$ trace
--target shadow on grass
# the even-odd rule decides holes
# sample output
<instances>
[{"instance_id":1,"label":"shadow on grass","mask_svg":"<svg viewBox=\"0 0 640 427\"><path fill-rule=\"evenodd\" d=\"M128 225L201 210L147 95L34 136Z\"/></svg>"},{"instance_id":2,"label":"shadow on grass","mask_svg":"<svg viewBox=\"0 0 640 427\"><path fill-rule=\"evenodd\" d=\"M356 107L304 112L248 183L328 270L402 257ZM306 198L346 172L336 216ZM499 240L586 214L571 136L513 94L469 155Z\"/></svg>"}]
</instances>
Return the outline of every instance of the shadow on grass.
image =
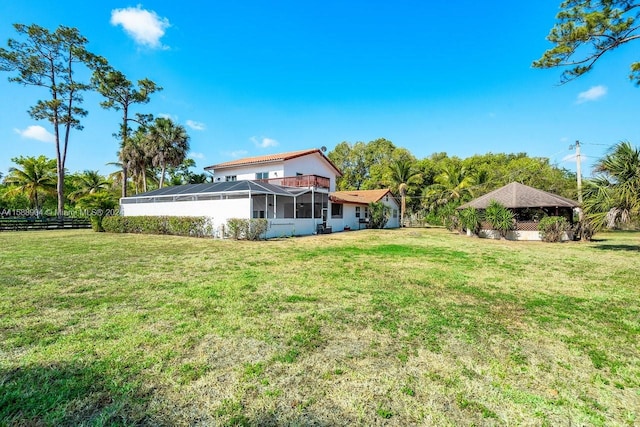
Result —
<instances>
[{"instance_id":1,"label":"shadow on grass","mask_svg":"<svg viewBox=\"0 0 640 427\"><path fill-rule=\"evenodd\" d=\"M600 250L617 251L625 251L640 252L640 245L626 244L599 244L593 248Z\"/></svg>"},{"instance_id":2,"label":"shadow on grass","mask_svg":"<svg viewBox=\"0 0 640 427\"><path fill-rule=\"evenodd\" d=\"M68 363L58 363L49 365L36 365L7 369L0 369L0 425L124 425L148 423L145 399L130 385L105 376L105 366Z\"/></svg>"}]
</instances>

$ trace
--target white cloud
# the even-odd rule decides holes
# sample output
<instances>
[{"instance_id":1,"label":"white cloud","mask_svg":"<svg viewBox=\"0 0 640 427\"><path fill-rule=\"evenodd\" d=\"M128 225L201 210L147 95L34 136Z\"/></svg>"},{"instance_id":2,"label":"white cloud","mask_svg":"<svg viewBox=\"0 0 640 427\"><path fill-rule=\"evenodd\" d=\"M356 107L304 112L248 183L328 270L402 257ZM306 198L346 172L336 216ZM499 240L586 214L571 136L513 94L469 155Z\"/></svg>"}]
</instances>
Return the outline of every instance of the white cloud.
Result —
<instances>
[{"instance_id":1,"label":"white cloud","mask_svg":"<svg viewBox=\"0 0 640 427\"><path fill-rule=\"evenodd\" d=\"M198 122L192 120L188 120L185 122L187 126L194 130L196 130L201 131L206 129L206 127L204 123Z\"/></svg>"},{"instance_id":2,"label":"white cloud","mask_svg":"<svg viewBox=\"0 0 640 427\"><path fill-rule=\"evenodd\" d=\"M30 139L34 139L39 141L51 143L55 142L55 136L46 130L44 127L36 125L32 125L23 130L17 129L13 130L24 138Z\"/></svg>"},{"instance_id":3,"label":"white cloud","mask_svg":"<svg viewBox=\"0 0 640 427\"><path fill-rule=\"evenodd\" d=\"M190 152L189 155L190 158L197 159L204 159L205 157L206 156L202 153L196 152Z\"/></svg>"},{"instance_id":4,"label":"white cloud","mask_svg":"<svg viewBox=\"0 0 640 427\"><path fill-rule=\"evenodd\" d=\"M279 145L278 141L274 139L266 137L262 137L259 139L254 136L249 139L258 147L261 148L267 148L274 147L278 145Z\"/></svg>"},{"instance_id":5,"label":"white cloud","mask_svg":"<svg viewBox=\"0 0 640 427\"><path fill-rule=\"evenodd\" d=\"M143 10L139 4L136 8L132 7L112 10L110 23L115 26L121 25L127 34L132 37L137 44L152 48L165 48L160 41L166 30L170 25L169 20L158 16L154 11Z\"/></svg>"},{"instance_id":6,"label":"white cloud","mask_svg":"<svg viewBox=\"0 0 640 427\"><path fill-rule=\"evenodd\" d=\"M598 85L590 88L586 91L579 93L577 98L576 103L579 104L591 101L594 101L602 97L607 94L607 87L602 85Z\"/></svg>"}]
</instances>

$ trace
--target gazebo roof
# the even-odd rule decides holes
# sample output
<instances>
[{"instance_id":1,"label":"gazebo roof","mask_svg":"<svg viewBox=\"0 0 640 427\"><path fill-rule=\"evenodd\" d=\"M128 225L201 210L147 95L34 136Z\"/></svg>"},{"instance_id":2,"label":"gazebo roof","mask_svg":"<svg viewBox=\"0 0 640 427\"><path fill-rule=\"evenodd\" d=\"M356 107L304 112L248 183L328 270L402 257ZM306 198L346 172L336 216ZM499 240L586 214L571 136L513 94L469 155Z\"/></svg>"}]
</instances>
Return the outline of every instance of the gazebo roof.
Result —
<instances>
[{"instance_id":1,"label":"gazebo roof","mask_svg":"<svg viewBox=\"0 0 640 427\"><path fill-rule=\"evenodd\" d=\"M579 203L570 199L544 191L533 188L517 182L513 182L458 207L458 209L463 209L469 207L473 207L477 209L485 209L493 199L508 208L531 208L554 207L566 207L571 208L578 207Z\"/></svg>"}]
</instances>

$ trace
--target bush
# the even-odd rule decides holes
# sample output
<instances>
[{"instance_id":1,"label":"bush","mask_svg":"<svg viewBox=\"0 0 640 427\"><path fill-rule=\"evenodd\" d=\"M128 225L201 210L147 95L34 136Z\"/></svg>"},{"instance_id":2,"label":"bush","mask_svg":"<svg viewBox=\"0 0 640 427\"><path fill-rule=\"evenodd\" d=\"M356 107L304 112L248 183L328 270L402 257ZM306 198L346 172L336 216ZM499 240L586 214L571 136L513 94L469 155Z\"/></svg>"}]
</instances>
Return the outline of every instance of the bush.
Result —
<instances>
[{"instance_id":1,"label":"bush","mask_svg":"<svg viewBox=\"0 0 640 427\"><path fill-rule=\"evenodd\" d=\"M259 240L266 231L268 227L268 221L265 219L254 219L230 218L227 222L226 230L227 230L226 236L238 240L246 239L247 240Z\"/></svg>"},{"instance_id":2,"label":"bush","mask_svg":"<svg viewBox=\"0 0 640 427\"><path fill-rule=\"evenodd\" d=\"M109 216L102 219L102 226L105 231L115 233L136 233L185 236L201 237L210 236L212 232L212 228L208 217L178 217L156 216L130 216L126 217L118 216Z\"/></svg>"},{"instance_id":3,"label":"bush","mask_svg":"<svg viewBox=\"0 0 640 427\"><path fill-rule=\"evenodd\" d=\"M579 221L574 225L573 230L574 234L574 238L583 241L590 241L596 232L596 228L594 224L586 218Z\"/></svg>"},{"instance_id":4,"label":"bush","mask_svg":"<svg viewBox=\"0 0 640 427\"><path fill-rule=\"evenodd\" d=\"M469 207L464 209L459 212L460 223L464 229L469 231L475 235L479 233L480 227L481 216L478 210L472 207Z\"/></svg>"},{"instance_id":5,"label":"bush","mask_svg":"<svg viewBox=\"0 0 640 427\"><path fill-rule=\"evenodd\" d=\"M492 200L487 207L485 211L485 218L491 225L494 230L498 230L502 238L506 238L507 232L515 228L515 221L513 212L495 200Z\"/></svg>"},{"instance_id":6,"label":"bush","mask_svg":"<svg viewBox=\"0 0 640 427\"><path fill-rule=\"evenodd\" d=\"M546 242L560 242L564 233L570 231L571 227L566 218L557 216L549 216L542 218L538 226L539 233L542 240Z\"/></svg>"},{"instance_id":7,"label":"bush","mask_svg":"<svg viewBox=\"0 0 640 427\"><path fill-rule=\"evenodd\" d=\"M391 208L381 202L369 202L370 220L370 227L374 229L382 229L387 223L390 217Z\"/></svg>"}]
</instances>

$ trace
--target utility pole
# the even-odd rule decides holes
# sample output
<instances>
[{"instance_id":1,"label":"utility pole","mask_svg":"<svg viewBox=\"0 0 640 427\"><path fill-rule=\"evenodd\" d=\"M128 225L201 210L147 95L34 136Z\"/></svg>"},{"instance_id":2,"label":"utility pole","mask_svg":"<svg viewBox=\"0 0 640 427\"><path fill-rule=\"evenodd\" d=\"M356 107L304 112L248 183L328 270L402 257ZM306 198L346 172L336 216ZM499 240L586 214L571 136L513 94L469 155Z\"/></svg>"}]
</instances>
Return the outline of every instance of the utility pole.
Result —
<instances>
[{"instance_id":1,"label":"utility pole","mask_svg":"<svg viewBox=\"0 0 640 427\"><path fill-rule=\"evenodd\" d=\"M578 202L582 205L582 188L581 165L580 141L576 140L575 145L570 145L569 149L574 149L575 147L576 153L576 166L577 180Z\"/></svg>"}]
</instances>

